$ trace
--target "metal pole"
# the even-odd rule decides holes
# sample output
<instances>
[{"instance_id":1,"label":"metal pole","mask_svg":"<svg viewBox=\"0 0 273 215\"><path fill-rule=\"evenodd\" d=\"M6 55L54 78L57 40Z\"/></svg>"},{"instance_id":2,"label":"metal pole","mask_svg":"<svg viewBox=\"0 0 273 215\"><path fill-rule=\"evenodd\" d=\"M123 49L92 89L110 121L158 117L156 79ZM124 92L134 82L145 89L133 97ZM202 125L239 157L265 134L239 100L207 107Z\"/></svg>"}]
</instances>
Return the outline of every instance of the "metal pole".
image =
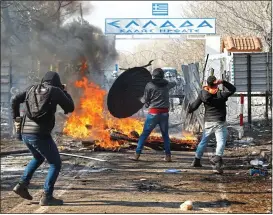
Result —
<instances>
[{"instance_id":1,"label":"metal pole","mask_svg":"<svg viewBox=\"0 0 273 215\"><path fill-rule=\"evenodd\" d=\"M240 94L240 107L241 105L240 112L240 124L239 135L239 139L241 139L244 135L243 119L244 102L244 95L242 94Z\"/></svg>"},{"instance_id":2,"label":"metal pole","mask_svg":"<svg viewBox=\"0 0 273 215\"><path fill-rule=\"evenodd\" d=\"M203 85L205 77L205 71L207 63L209 56L209 54L207 54L205 64L203 70L203 75L202 84L200 85Z\"/></svg>"},{"instance_id":3,"label":"metal pole","mask_svg":"<svg viewBox=\"0 0 273 215\"><path fill-rule=\"evenodd\" d=\"M80 8L81 22L81 26L83 23L83 17L82 8L82 4L80 2Z\"/></svg>"},{"instance_id":4,"label":"metal pole","mask_svg":"<svg viewBox=\"0 0 273 215\"><path fill-rule=\"evenodd\" d=\"M269 86L269 53L267 52L266 68L266 81L267 85L266 90L266 102L265 106L266 104L265 116L267 124L268 124L268 114L269 98L269 89L270 91Z\"/></svg>"},{"instance_id":5,"label":"metal pole","mask_svg":"<svg viewBox=\"0 0 273 215\"><path fill-rule=\"evenodd\" d=\"M248 93L247 91L248 101L248 122L250 129L251 127L251 120L252 122L251 117L251 56L249 53L247 56L247 89Z\"/></svg>"},{"instance_id":6,"label":"metal pole","mask_svg":"<svg viewBox=\"0 0 273 215\"><path fill-rule=\"evenodd\" d=\"M12 53L10 57L11 57L9 64L9 89L13 88L12 87ZM13 135L14 127L13 128L14 123L13 122L11 113L9 113L9 126L10 124L9 132L11 137ZM11 94L9 91L9 101L8 99L9 103L11 100ZM9 108L11 108L11 104L10 102L9 104Z\"/></svg>"}]
</instances>

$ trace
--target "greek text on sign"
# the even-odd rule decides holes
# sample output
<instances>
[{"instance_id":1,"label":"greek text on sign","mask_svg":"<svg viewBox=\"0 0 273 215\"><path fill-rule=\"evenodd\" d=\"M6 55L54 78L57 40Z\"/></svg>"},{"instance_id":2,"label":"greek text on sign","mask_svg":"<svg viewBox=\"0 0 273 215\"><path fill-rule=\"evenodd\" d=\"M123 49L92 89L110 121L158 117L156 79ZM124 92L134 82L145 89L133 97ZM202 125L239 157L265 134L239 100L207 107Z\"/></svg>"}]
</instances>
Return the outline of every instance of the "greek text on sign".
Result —
<instances>
[{"instance_id":1,"label":"greek text on sign","mask_svg":"<svg viewBox=\"0 0 273 215\"><path fill-rule=\"evenodd\" d=\"M135 18L129 19L131 18L121 18L119 19L109 18L105 20L105 34L215 34L216 32L215 24L216 20L215 18L209 18L205 19L199 18L191 18L187 19L179 18L174 19L170 18L171 19L163 18L150 18L152 19L144 18L139 19Z\"/></svg>"}]
</instances>

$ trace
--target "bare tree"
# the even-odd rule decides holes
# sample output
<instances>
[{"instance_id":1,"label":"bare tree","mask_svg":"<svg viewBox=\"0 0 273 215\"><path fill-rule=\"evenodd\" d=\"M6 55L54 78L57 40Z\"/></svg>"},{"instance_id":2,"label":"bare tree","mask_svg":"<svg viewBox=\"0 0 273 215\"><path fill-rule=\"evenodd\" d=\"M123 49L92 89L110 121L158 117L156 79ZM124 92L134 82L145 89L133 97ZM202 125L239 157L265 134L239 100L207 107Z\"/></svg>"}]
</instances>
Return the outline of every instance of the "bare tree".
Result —
<instances>
[{"instance_id":1,"label":"bare tree","mask_svg":"<svg viewBox=\"0 0 273 215\"><path fill-rule=\"evenodd\" d=\"M186 64L198 62L202 63L204 60L204 41L185 40L177 39L173 39L171 40L155 40L141 44L131 53L129 52L125 52L119 53L119 61L120 67L125 68L131 68L135 66L143 65L149 62L150 60L154 60L150 69L158 67L175 67L178 71L181 70L181 65Z\"/></svg>"},{"instance_id":2,"label":"bare tree","mask_svg":"<svg viewBox=\"0 0 273 215\"><path fill-rule=\"evenodd\" d=\"M216 18L216 24L217 34L220 34L222 36L230 35L243 36L257 36L261 37L264 47L265 51L269 51L272 50L272 26L271 22L272 16L272 1L199 1L197 2L189 1L182 8L183 13L182 13L184 17L211 18Z\"/></svg>"},{"instance_id":3,"label":"bare tree","mask_svg":"<svg viewBox=\"0 0 273 215\"><path fill-rule=\"evenodd\" d=\"M9 54L9 50L12 50L12 57L14 63L22 64L22 57L31 58L28 64L33 64L32 70L37 70L36 64L41 66L42 73L36 72L41 76L50 68L55 70L59 69L61 75L66 71L64 77L70 80L69 75L72 73L80 74L78 69L80 62L86 60L88 63L89 71L92 71L92 74L98 73L105 67L114 60L116 56L116 52L111 38L105 36L99 28L93 26L86 21L81 19L76 19L72 20L72 18L79 18L81 14L89 11L90 7L87 3L83 3L82 13L80 13L80 4L83 2L75 1L47 1L39 2L17 1L1 5L2 19L4 27L1 30L1 41L3 45L1 47L2 57ZM63 22L70 17L71 22L63 25ZM27 71L30 67L20 69L20 71Z\"/></svg>"}]
</instances>

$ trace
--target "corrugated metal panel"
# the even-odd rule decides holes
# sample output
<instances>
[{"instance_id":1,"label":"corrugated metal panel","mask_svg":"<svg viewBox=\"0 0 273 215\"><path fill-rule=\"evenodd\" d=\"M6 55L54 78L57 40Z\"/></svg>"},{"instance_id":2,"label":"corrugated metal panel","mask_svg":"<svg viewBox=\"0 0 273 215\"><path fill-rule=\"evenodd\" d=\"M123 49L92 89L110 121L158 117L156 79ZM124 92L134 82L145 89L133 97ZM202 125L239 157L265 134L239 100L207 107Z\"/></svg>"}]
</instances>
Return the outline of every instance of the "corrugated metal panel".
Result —
<instances>
[{"instance_id":1,"label":"corrugated metal panel","mask_svg":"<svg viewBox=\"0 0 273 215\"><path fill-rule=\"evenodd\" d=\"M1 66L1 76L8 76L9 74L9 67L3 66Z\"/></svg>"},{"instance_id":2,"label":"corrugated metal panel","mask_svg":"<svg viewBox=\"0 0 273 215\"><path fill-rule=\"evenodd\" d=\"M3 60L1 63L1 103L5 104L5 103L9 104L10 100L10 92L9 94L10 88L10 62L6 60Z\"/></svg>"},{"instance_id":3,"label":"corrugated metal panel","mask_svg":"<svg viewBox=\"0 0 273 215\"><path fill-rule=\"evenodd\" d=\"M271 90L272 82L272 54L270 53L251 53L251 84L252 92L265 92L267 89L267 70L268 68L269 80L270 86L269 87ZM245 53L237 53L233 55L234 82L235 87L236 85L237 91L238 92L247 92L247 54Z\"/></svg>"},{"instance_id":4,"label":"corrugated metal panel","mask_svg":"<svg viewBox=\"0 0 273 215\"><path fill-rule=\"evenodd\" d=\"M14 61L10 66L10 61L6 60L2 60L1 63L1 133L6 132L10 134L12 134L13 131L12 126L13 125L11 117L11 98L15 96L14 92L16 92L16 90L10 91L12 87L19 90L20 91L25 90L29 85L29 77L28 71L31 71L30 65L32 65L31 61L27 58L23 57L19 59L21 60Z\"/></svg>"},{"instance_id":5,"label":"corrugated metal panel","mask_svg":"<svg viewBox=\"0 0 273 215\"><path fill-rule=\"evenodd\" d=\"M3 85L5 84L1 84L1 93L9 93L10 92L10 88L8 84Z\"/></svg>"},{"instance_id":6,"label":"corrugated metal panel","mask_svg":"<svg viewBox=\"0 0 273 215\"><path fill-rule=\"evenodd\" d=\"M1 103L9 102L9 94L6 93L2 93L2 90L1 93Z\"/></svg>"},{"instance_id":7,"label":"corrugated metal panel","mask_svg":"<svg viewBox=\"0 0 273 215\"><path fill-rule=\"evenodd\" d=\"M188 65L182 65L182 70L184 77L186 85L187 84L191 83L190 82L189 70Z\"/></svg>"},{"instance_id":8,"label":"corrugated metal panel","mask_svg":"<svg viewBox=\"0 0 273 215\"><path fill-rule=\"evenodd\" d=\"M182 65L182 72L183 72L186 84L184 90L186 98L189 101L187 102L193 103L197 97L200 90L201 90L200 79L198 72L198 65L196 64L190 64L188 65ZM194 121L198 121L199 125L203 128L203 119L202 108L199 108L194 115L193 120ZM186 124L190 122L186 120L187 119L185 117L183 124L184 128L182 128L187 130L187 127L189 127L192 125ZM187 105L185 107L185 100L182 105L183 108L185 112L186 111ZM187 112L185 116L186 117L187 117Z\"/></svg>"}]
</instances>

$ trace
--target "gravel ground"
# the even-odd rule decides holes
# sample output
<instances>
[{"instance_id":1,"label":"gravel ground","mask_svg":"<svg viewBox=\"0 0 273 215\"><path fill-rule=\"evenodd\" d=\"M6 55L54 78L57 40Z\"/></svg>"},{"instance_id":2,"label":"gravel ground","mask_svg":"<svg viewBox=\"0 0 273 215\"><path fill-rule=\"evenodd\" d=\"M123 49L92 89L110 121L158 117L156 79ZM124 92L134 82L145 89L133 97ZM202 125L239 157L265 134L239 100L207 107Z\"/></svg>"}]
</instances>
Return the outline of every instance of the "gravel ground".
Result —
<instances>
[{"instance_id":1,"label":"gravel ground","mask_svg":"<svg viewBox=\"0 0 273 215\"><path fill-rule=\"evenodd\" d=\"M30 188L30 192L34 197L33 201L24 200L15 195L12 190L22 173L25 166L30 159L28 154L1 157L1 213L272 213L272 173L265 177L259 176L249 176L249 161L260 156L257 154L253 156L253 150L259 153L260 149L271 149L272 141L271 126L262 126L260 121L260 127L256 124L257 130L250 132L246 132L246 135L254 137L253 141L246 146L232 142L227 145L224 159L225 165L223 175L215 175L208 161L208 157L213 148L209 148L202 161L203 167L199 169L191 168L190 164L195 152L173 152L173 162L167 163L163 161L164 156L162 151L145 150L139 162L133 162L127 158L135 152L130 150L122 152L82 152L75 149L75 153L106 160L106 162L90 160L79 158L63 157L63 166L61 174L56 184L55 195L63 199L65 203L63 206L41 207L37 204L42 191L43 184L47 171L48 165L44 164L34 176ZM1 140L1 151L25 149L25 146L21 143L13 141ZM180 204L188 200L193 201L193 211L180 211ZM169 169L178 169L180 173L172 174L164 172Z\"/></svg>"}]
</instances>

